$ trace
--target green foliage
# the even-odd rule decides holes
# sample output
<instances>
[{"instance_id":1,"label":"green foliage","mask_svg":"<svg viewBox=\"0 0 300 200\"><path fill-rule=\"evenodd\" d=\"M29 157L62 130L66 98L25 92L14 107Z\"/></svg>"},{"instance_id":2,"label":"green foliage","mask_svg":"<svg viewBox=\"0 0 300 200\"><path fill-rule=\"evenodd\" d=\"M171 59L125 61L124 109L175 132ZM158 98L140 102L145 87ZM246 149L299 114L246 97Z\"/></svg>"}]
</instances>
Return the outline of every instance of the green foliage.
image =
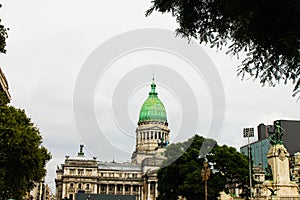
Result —
<instances>
[{"instance_id":1,"label":"green foliage","mask_svg":"<svg viewBox=\"0 0 300 200\"><path fill-rule=\"evenodd\" d=\"M9 103L9 99L8 98L5 94L4 92L0 91L0 106L4 106L8 104Z\"/></svg>"},{"instance_id":2,"label":"green foliage","mask_svg":"<svg viewBox=\"0 0 300 200\"><path fill-rule=\"evenodd\" d=\"M229 47L228 53L238 56L239 52L247 52L246 57L238 68L238 74L244 77L246 73L255 78L259 78L262 84L268 83L273 86L281 80L285 83L290 80L295 84L294 95L300 91L300 10L300 1L262 0L213 0L209 1L195 0L152 0L153 5L146 13L147 17L155 10L164 13L171 12L179 24L178 33L189 38L196 38L202 43L210 43L212 47L220 49L224 46Z\"/></svg>"},{"instance_id":3,"label":"green foliage","mask_svg":"<svg viewBox=\"0 0 300 200\"><path fill-rule=\"evenodd\" d=\"M6 39L8 38L7 31L10 29L6 28L5 27L5 26L1 24L1 18L0 20L0 52L2 53L6 53L6 48L5 50L6 44ZM0 5L0 9L2 7L1 3Z\"/></svg>"},{"instance_id":4,"label":"green foliage","mask_svg":"<svg viewBox=\"0 0 300 200\"><path fill-rule=\"evenodd\" d=\"M158 200L177 200L179 195L188 199L189 200L196 200L204 198L204 181L202 180L200 172L203 167L204 156L199 156L200 151L205 140L205 144L216 144L215 140L208 139L195 135L194 137L183 143L171 144L167 149L165 153L168 159L164 163L164 167L158 171L158 187L159 193ZM206 156L209 162L214 164L212 172L208 181L208 199L214 200L219 196L219 192L225 190L228 185L234 184L241 189L247 185L248 175L248 162L247 157L239 153L233 148L225 145L221 146L215 145L209 154Z\"/></svg>"},{"instance_id":5,"label":"green foliage","mask_svg":"<svg viewBox=\"0 0 300 200\"><path fill-rule=\"evenodd\" d=\"M51 155L46 148L41 146L42 138L38 129L25 114L24 110L18 109L11 106L7 105L4 98L0 98L0 167L0 198L3 199L8 198L21 199L24 194L32 188L35 181L40 181L46 173L45 165L47 161L51 159ZM0 97L4 97L2 93Z\"/></svg>"}]
</instances>

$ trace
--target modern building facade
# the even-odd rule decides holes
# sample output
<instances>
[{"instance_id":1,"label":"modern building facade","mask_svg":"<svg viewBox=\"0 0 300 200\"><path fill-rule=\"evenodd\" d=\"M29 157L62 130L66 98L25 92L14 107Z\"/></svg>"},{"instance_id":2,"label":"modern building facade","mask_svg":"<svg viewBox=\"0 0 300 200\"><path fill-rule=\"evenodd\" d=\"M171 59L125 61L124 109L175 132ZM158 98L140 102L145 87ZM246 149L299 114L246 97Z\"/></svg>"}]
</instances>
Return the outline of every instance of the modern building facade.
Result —
<instances>
[{"instance_id":1,"label":"modern building facade","mask_svg":"<svg viewBox=\"0 0 300 200\"><path fill-rule=\"evenodd\" d=\"M266 156L269 150L270 146L270 142L268 138L261 140L259 140L250 144L250 148L252 163L253 167L260 167L264 169L266 169L268 166L268 161L267 156ZM248 156L248 145L247 145L240 147L240 152L243 154Z\"/></svg>"},{"instance_id":2,"label":"modern building facade","mask_svg":"<svg viewBox=\"0 0 300 200\"><path fill-rule=\"evenodd\" d=\"M273 125L266 125L262 124L258 125L257 130L258 136L258 140L250 144L250 148L252 161L255 168L261 165L263 169L266 169L268 166L267 154L269 150L270 146L270 142L269 137L273 135L276 131L276 127L275 123L279 121L279 124L282 129L283 134L282 139L284 145L290 154L290 155L294 155L296 153L300 151L300 121L294 120L276 120ZM248 145L240 147L240 152L248 156Z\"/></svg>"},{"instance_id":3,"label":"modern building facade","mask_svg":"<svg viewBox=\"0 0 300 200\"><path fill-rule=\"evenodd\" d=\"M131 162L120 163L99 161L95 158L86 158L83 151L83 145L80 146L80 150L76 158L66 157L64 163L59 166L56 171L57 176L55 180L56 184L56 200L69 199L74 200L77 193L93 194L133 196L138 200L153 200L158 196L157 187L157 172L164 159L163 154L166 146L170 141L170 131L168 128L167 116L165 108L158 96L156 90L156 85L153 80L151 85L151 89L148 97L141 107L136 130L136 146L131 158Z\"/></svg>"}]
</instances>

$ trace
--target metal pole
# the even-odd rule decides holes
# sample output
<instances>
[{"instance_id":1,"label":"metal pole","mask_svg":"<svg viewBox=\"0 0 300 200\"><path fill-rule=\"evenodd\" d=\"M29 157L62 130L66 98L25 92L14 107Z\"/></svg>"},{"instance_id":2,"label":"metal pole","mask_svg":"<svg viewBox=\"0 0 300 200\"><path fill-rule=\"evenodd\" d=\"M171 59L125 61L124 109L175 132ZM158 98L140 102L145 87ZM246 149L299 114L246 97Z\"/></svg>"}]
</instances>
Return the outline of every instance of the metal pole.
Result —
<instances>
[{"instance_id":1,"label":"metal pole","mask_svg":"<svg viewBox=\"0 0 300 200\"><path fill-rule=\"evenodd\" d=\"M252 200L252 174L251 170L252 172L251 167L251 153L250 146L249 133L248 135L248 151L249 165L249 174L250 188L250 199Z\"/></svg>"},{"instance_id":2,"label":"metal pole","mask_svg":"<svg viewBox=\"0 0 300 200\"><path fill-rule=\"evenodd\" d=\"M209 199L208 198L208 181L210 174L210 170L208 165L208 161L206 159L203 163L203 169L201 171L201 175L203 182L204 180L205 188L205 200Z\"/></svg>"},{"instance_id":3,"label":"metal pole","mask_svg":"<svg viewBox=\"0 0 300 200\"><path fill-rule=\"evenodd\" d=\"M207 178L205 178L205 200L207 200Z\"/></svg>"}]
</instances>

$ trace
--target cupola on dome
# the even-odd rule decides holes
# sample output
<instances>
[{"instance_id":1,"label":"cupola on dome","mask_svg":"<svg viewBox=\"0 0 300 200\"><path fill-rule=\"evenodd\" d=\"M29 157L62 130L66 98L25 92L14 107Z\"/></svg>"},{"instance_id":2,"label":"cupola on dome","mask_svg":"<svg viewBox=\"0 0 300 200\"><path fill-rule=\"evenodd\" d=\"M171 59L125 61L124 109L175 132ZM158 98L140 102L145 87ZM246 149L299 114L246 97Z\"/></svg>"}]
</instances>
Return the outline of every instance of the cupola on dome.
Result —
<instances>
[{"instance_id":1,"label":"cupola on dome","mask_svg":"<svg viewBox=\"0 0 300 200\"><path fill-rule=\"evenodd\" d=\"M155 90L156 89L156 85L153 80L151 86L151 90L149 93L149 95L145 102L143 104L140 111L139 118L139 124L140 122L151 121L160 121L167 122L167 117L165 108L163 104L160 99L159 99Z\"/></svg>"}]
</instances>

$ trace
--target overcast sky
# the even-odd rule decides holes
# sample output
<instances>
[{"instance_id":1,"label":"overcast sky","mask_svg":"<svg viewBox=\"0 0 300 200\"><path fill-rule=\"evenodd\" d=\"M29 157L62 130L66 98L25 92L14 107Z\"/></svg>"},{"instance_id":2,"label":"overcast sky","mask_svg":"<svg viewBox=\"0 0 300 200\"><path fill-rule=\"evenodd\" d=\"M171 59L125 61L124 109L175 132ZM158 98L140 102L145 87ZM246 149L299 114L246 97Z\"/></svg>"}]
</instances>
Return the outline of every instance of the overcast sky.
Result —
<instances>
[{"instance_id":1,"label":"overcast sky","mask_svg":"<svg viewBox=\"0 0 300 200\"><path fill-rule=\"evenodd\" d=\"M110 161L114 159L119 162L129 161L135 146L135 130L140 107L148 95L153 72L157 86L158 95L166 107L172 142L184 141L195 133L216 139L220 144L226 144L238 148L247 142L242 136L242 128L247 127L255 127L260 123L270 124L279 119L300 119L299 104L292 96L293 85L282 85L275 87L262 87L258 82L251 79L241 80L236 71L241 61L233 57L225 55L225 51L217 51L206 46L188 42L179 38L171 38L168 34L175 30L177 25L174 19L169 15L154 14L146 18L144 14L150 5L150 0L113 1L99 1L95 0L83 1L58 0L46 1L31 0L23 1L10 0L3 2L0 11L2 23L10 28L7 44L7 54L1 56L0 65L8 80L13 105L24 109L41 131L44 145L51 151L53 159L47 165L48 172L46 181L53 189L56 166L63 163L65 155L75 157L79 149L79 144L85 144L86 156L96 156L99 160ZM147 48L143 42L153 44L153 48ZM208 65L213 70L209 72L204 71ZM222 112L225 117L223 121Z\"/></svg>"}]
</instances>

